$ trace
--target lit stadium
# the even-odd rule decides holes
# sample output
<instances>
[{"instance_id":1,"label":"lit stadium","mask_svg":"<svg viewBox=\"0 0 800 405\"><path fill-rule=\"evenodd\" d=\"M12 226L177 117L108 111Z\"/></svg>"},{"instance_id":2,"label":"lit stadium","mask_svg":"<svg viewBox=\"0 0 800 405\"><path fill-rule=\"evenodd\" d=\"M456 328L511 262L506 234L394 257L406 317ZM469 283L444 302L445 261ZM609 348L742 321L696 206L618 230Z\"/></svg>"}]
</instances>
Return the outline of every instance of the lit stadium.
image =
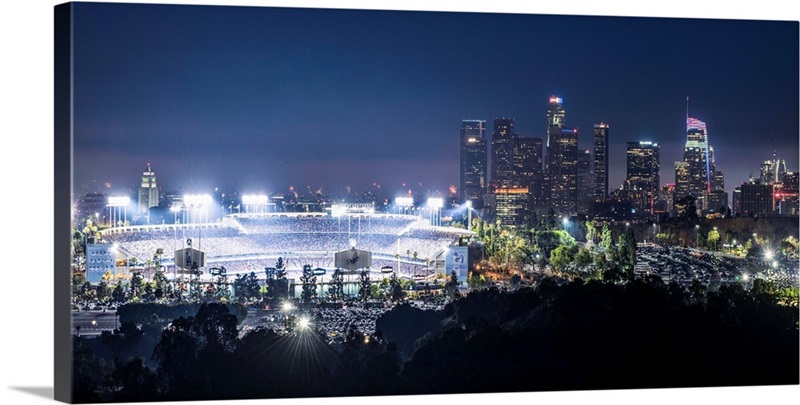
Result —
<instances>
[{"instance_id":1,"label":"lit stadium","mask_svg":"<svg viewBox=\"0 0 800 405\"><path fill-rule=\"evenodd\" d=\"M205 252L205 265L200 279L210 280L212 276L207 269L224 266L228 275L254 272L263 278L265 267L273 267L279 257L283 258L289 278L298 278L305 264L331 271L335 268L334 253L354 248L372 252L371 272L387 272L389 267L401 277L430 276L443 271L447 249L473 233L463 229L431 225L429 221L419 216L381 213L344 206L334 206L329 213L237 213L224 216L220 221L209 223L197 223L130 226L111 228L103 232L103 241L114 244L125 257L136 258L139 264L152 257L158 248L164 249L162 263L169 277L180 276L180 269L176 269L172 252L187 247L187 241L196 249Z\"/></svg>"}]
</instances>

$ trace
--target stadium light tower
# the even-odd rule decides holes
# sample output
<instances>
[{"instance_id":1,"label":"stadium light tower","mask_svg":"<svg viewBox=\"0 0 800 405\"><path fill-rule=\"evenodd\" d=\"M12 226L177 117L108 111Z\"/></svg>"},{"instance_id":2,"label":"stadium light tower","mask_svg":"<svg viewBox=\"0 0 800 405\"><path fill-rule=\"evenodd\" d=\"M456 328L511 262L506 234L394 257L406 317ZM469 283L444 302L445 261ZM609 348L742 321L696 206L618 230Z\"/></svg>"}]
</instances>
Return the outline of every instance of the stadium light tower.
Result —
<instances>
[{"instance_id":1,"label":"stadium light tower","mask_svg":"<svg viewBox=\"0 0 800 405\"><path fill-rule=\"evenodd\" d=\"M123 219L122 221L124 225L127 218L127 208L130 204L130 198L127 196L112 196L108 198L109 215L112 227L116 226L116 223L119 217L121 207L123 211Z\"/></svg>"},{"instance_id":2,"label":"stadium light tower","mask_svg":"<svg viewBox=\"0 0 800 405\"><path fill-rule=\"evenodd\" d=\"M188 208L191 214L192 222L194 222L194 211L201 211L207 213L207 209L213 200L212 195L205 195L184 195L183 198L184 206ZM207 215L206 220L207 222Z\"/></svg>"},{"instance_id":3,"label":"stadium light tower","mask_svg":"<svg viewBox=\"0 0 800 405\"><path fill-rule=\"evenodd\" d=\"M407 208L412 207L413 207L413 198L411 197L397 197L395 200L395 204L399 209L402 208L403 212L404 213L405 213Z\"/></svg>"},{"instance_id":4,"label":"stadium light tower","mask_svg":"<svg viewBox=\"0 0 800 405\"><path fill-rule=\"evenodd\" d=\"M466 204L468 215L467 231L471 229L472 211L472 202L471 200L467 200Z\"/></svg>"},{"instance_id":5,"label":"stadium light tower","mask_svg":"<svg viewBox=\"0 0 800 405\"><path fill-rule=\"evenodd\" d=\"M255 212L259 212L260 208L264 212L268 211L266 208L269 203L269 196L261 194L256 195L242 195L242 202L245 206L246 210L249 214L250 210L248 207L255 206Z\"/></svg>"},{"instance_id":6,"label":"stadium light tower","mask_svg":"<svg viewBox=\"0 0 800 405\"><path fill-rule=\"evenodd\" d=\"M429 198L427 201L427 205L432 211L432 217L431 219L432 225L439 226L440 211L443 206L443 198Z\"/></svg>"},{"instance_id":7,"label":"stadium light tower","mask_svg":"<svg viewBox=\"0 0 800 405\"><path fill-rule=\"evenodd\" d=\"M177 224L177 213L181 211L181 207L178 205L174 205L170 207L170 211L174 214L174 217L173 224Z\"/></svg>"},{"instance_id":8,"label":"stadium light tower","mask_svg":"<svg viewBox=\"0 0 800 405\"><path fill-rule=\"evenodd\" d=\"M347 207L343 205L333 204L331 207L331 213L332 217L337 218L344 216L347 212Z\"/></svg>"}]
</instances>

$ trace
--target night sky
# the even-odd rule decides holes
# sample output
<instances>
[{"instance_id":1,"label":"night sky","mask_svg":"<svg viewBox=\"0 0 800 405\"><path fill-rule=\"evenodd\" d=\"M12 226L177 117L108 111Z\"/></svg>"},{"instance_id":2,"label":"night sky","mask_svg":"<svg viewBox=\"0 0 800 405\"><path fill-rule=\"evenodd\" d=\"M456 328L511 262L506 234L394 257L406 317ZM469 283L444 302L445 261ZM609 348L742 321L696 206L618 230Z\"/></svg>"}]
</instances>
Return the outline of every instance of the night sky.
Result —
<instances>
[{"instance_id":1,"label":"night sky","mask_svg":"<svg viewBox=\"0 0 800 405\"><path fill-rule=\"evenodd\" d=\"M485 119L490 128L494 117L514 117L519 134L545 138L547 101L551 94L563 97L567 126L579 129L580 147L591 148L592 125L601 121L611 124L610 188L619 187L625 176L625 142L647 140L661 144L662 182L674 182L674 161L682 159L687 95L690 115L707 122L719 169L725 171L727 192L759 170L759 162L772 157L773 146L791 171L798 169L798 24L794 22L734 21L691 19L635 18L228 7L77 4L75 17L74 194L98 191L113 194L133 191L146 164L151 163L163 191L210 192L215 187L243 192L285 191L288 186L335 191L347 186L364 191L376 182L389 194L422 182L422 189L444 189L459 184L459 132L462 119Z\"/></svg>"}]
</instances>

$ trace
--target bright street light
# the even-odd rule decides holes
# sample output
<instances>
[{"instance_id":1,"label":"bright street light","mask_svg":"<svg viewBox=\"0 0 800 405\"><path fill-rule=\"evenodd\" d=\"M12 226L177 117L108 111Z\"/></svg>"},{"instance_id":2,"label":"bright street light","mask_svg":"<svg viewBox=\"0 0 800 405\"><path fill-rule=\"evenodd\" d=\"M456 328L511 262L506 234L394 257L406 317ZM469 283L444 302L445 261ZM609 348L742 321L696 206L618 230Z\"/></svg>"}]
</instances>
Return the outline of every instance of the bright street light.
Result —
<instances>
[{"instance_id":1,"label":"bright street light","mask_svg":"<svg viewBox=\"0 0 800 405\"><path fill-rule=\"evenodd\" d=\"M294 309L294 307L292 303L290 302L285 302L284 304L283 302L282 309L283 311L288 312Z\"/></svg>"},{"instance_id":2,"label":"bright street light","mask_svg":"<svg viewBox=\"0 0 800 405\"><path fill-rule=\"evenodd\" d=\"M298 322L298 325L299 329L304 330L308 329L310 325L310 319L305 316L301 316Z\"/></svg>"}]
</instances>

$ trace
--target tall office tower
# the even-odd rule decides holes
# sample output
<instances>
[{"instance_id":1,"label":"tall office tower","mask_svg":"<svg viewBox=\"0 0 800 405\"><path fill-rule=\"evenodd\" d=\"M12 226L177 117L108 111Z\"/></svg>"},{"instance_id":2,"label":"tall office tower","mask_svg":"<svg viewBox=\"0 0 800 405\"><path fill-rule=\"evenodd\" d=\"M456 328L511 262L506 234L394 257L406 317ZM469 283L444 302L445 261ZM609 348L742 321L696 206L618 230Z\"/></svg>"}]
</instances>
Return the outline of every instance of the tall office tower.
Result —
<instances>
[{"instance_id":1,"label":"tall office tower","mask_svg":"<svg viewBox=\"0 0 800 405\"><path fill-rule=\"evenodd\" d=\"M778 203L778 208L780 215L786 215L797 216L800 209L800 202L798 197L798 193L800 186L800 177L797 172L785 172L782 178L782 190L775 196Z\"/></svg>"},{"instance_id":2,"label":"tall office tower","mask_svg":"<svg viewBox=\"0 0 800 405\"><path fill-rule=\"evenodd\" d=\"M732 206L732 213L735 215L741 215L742 211L741 186L738 186L734 188L731 200Z\"/></svg>"},{"instance_id":3,"label":"tall office tower","mask_svg":"<svg viewBox=\"0 0 800 405\"><path fill-rule=\"evenodd\" d=\"M513 141L516 136L514 130L514 118L496 118L494 121L494 129L491 142L492 150L491 175L491 182L497 187L507 187L513 185L513 167L512 163L513 147Z\"/></svg>"},{"instance_id":4,"label":"tall office tower","mask_svg":"<svg viewBox=\"0 0 800 405\"><path fill-rule=\"evenodd\" d=\"M709 160L708 135L706 123L696 119L687 117L687 139L684 150L684 160L688 165L688 174L689 178L688 187L688 194L698 199L702 199L703 190L710 190L711 181L710 180Z\"/></svg>"},{"instance_id":5,"label":"tall office tower","mask_svg":"<svg viewBox=\"0 0 800 405\"><path fill-rule=\"evenodd\" d=\"M531 138L519 136L515 138L512 156L513 175L513 179L512 183L516 186L528 188L534 206L538 206L542 204L542 150L543 142L542 138Z\"/></svg>"},{"instance_id":6,"label":"tall office tower","mask_svg":"<svg viewBox=\"0 0 800 405\"><path fill-rule=\"evenodd\" d=\"M703 191L701 201L701 208L704 213L725 213L728 208L728 196L724 189L724 173L716 169L715 155L713 146L708 144L708 155L709 185L707 189Z\"/></svg>"},{"instance_id":7,"label":"tall office tower","mask_svg":"<svg viewBox=\"0 0 800 405\"><path fill-rule=\"evenodd\" d=\"M681 198L685 196L689 195L689 165L684 161L675 162L675 185L674 196L676 201Z\"/></svg>"},{"instance_id":8,"label":"tall office tower","mask_svg":"<svg viewBox=\"0 0 800 405\"><path fill-rule=\"evenodd\" d=\"M485 192L487 184L487 144L485 136L485 120L463 120L461 130L460 167L460 185L461 197L463 201L472 201L473 206L480 207L483 205L483 196Z\"/></svg>"},{"instance_id":9,"label":"tall office tower","mask_svg":"<svg viewBox=\"0 0 800 405\"><path fill-rule=\"evenodd\" d=\"M608 196L608 172L609 154L608 150L609 138L609 124L602 123L594 125L594 155L595 201L605 201Z\"/></svg>"},{"instance_id":10,"label":"tall office tower","mask_svg":"<svg viewBox=\"0 0 800 405\"><path fill-rule=\"evenodd\" d=\"M638 216L645 214L654 215L660 184L660 146L656 143L645 141L641 142L627 142L627 175L624 188L629 199Z\"/></svg>"},{"instance_id":11,"label":"tall office tower","mask_svg":"<svg viewBox=\"0 0 800 405\"><path fill-rule=\"evenodd\" d=\"M774 190L774 184L764 184L757 181L746 182L741 185L741 214L745 216L756 216L761 217L774 215L775 211L775 202L773 194Z\"/></svg>"},{"instance_id":12,"label":"tall office tower","mask_svg":"<svg viewBox=\"0 0 800 405\"><path fill-rule=\"evenodd\" d=\"M772 160L766 160L761 165L761 173L760 180L762 184L770 184L780 182L786 172L786 168L785 161L774 156Z\"/></svg>"},{"instance_id":13,"label":"tall office tower","mask_svg":"<svg viewBox=\"0 0 800 405\"><path fill-rule=\"evenodd\" d=\"M546 174L545 183L549 190L549 203L558 214L571 215L577 213L577 167L578 145L578 129L565 129L565 112L562 106L563 99L553 96L549 100L550 107L547 112L548 128L546 167Z\"/></svg>"},{"instance_id":14,"label":"tall office tower","mask_svg":"<svg viewBox=\"0 0 800 405\"><path fill-rule=\"evenodd\" d=\"M147 214L150 207L158 206L159 197L155 174L151 168L150 163L148 163L146 169L142 175L138 196L138 210L139 214Z\"/></svg>"},{"instance_id":15,"label":"tall office tower","mask_svg":"<svg viewBox=\"0 0 800 405\"><path fill-rule=\"evenodd\" d=\"M521 187L500 187L495 190L494 194L496 199L496 217L502 225L514 228L522 227L526 226L526 221L529 216L530 210L530 195L527 188Z\"/></svg>"},{"instance_id":16,"label":"tall office tower","mask_svg":"<svg viewBox=\"0 0 800 405\"><path fill-rule=\"evenodd\" d=\"M672 215L674 205L674 201L673 197L675 190L675 184L669 183L670 184L663 185L660 190L657 204L656 205L656 212Z\"/></svg>"},{"instance_id":17,"label":"tall office tower","mask_svg":"<svg viewBox=\"0 0 800 405\"><path fill-rule=\"evenodd\" d=\"M595 175L591 169L593 165L592 153L590 149L579 149L578 153L577 168L577 214L589 214L595 198L596 187L595 186Z\"/></svg>"}]
</instances>

